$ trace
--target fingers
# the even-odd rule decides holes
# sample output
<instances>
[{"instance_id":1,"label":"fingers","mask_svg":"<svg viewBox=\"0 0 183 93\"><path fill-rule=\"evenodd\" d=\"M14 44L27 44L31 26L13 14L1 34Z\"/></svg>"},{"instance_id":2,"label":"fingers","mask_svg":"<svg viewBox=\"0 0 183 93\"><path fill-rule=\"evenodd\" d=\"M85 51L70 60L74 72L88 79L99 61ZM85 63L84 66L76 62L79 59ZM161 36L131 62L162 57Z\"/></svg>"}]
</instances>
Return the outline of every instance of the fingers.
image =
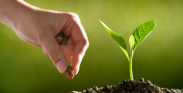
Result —
<instances>
[{"instance_id":1,"label":"fingers","mask_svg":"<svg viewBox=\"0 0 183 93\"><path fill-rule=\"evenodd\" d=\"M55 39L56 38L49 36L51 37L47 36L48 37L44 36L43 37L40 42L41 44L41 46L44 52L52 61L60 73L64 73L66 70L67 66L67 62L65 56L63 52L60 48Z\"/></svg>"},{"instance_id":2,"label":"fingers","mask_svg":"<svg viewBox=\"0 0 183 93\"><path fill-rule=\"evenodd\" d=\"M43 49L46 53L45 53L53 62L56 66L60 73L64 73L66 69L65 67L67 67L67 61L72 61L71 66L72 64L75 74L77 74L79 70L81 62L87 49L89 45L87 37L83 27L81 24L78 16L74 14L74 15L71 16L73 17L69 17L68 21L64 27L59 29L57 32L61 31L61 30L63 31L65 35L70 37L66 45L61 45L60 48L55 39L56 38L46 38L42 39L42 43L41 45Z\"/></svg>"},{"instance_id":3,"label":"fingers","mask_svg":"<svg viewBox=\"0 0 183 93\"><path fill-rule=\"evenodd\" d=\"M70 40L68 40L66 45L60 45L61 50L63 51L66 57L74 56L73 55L74 47L75 47L71 38L68 39Z\"/></svg>"},{"instance_id":4,"label":"fingers","mask_svg":"<svg viewBox=\"0 0 183 93\"><path fill-rule=\"evenodd\" d=\"M75 72L75 74L77 74L79 70L81 62L87 49L89 45L89 44L86 33L85 33L84 29L79 20L80 19L75 19L77 20L73 20L73 21L72 25L73 24L70 30L70 33L74 43L75 43L75 46L73 56L71 65L72 65Z\"/></svg>"},{"instance_id":5,"label":"fingers","mask_svg":"<svg viewBox=\"0 0 183 93\"><path fill-rule=\"evenodd\" d=\"M82 41L81 41L77 42L77 43L74 50L74 54L72 60L72 64L71 64L73 67L75 71L75 73L76 75L79 71L80 65L85 53L87 48L88 48L88 45L86 44L89 44L84 41L85 42Z\"/></svg>"}]
</instances>

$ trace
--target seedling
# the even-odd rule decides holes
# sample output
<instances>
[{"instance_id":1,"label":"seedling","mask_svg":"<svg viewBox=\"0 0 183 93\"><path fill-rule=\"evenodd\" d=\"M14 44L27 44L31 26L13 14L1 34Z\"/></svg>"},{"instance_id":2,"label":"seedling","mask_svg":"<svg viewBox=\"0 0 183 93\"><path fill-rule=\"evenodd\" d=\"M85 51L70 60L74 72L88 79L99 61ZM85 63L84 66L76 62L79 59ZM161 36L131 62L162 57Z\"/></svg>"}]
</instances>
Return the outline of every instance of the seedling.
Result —
<instances>
[{"instance_id":1,"label":"seedling","mask_svg":"<svg viewBox=\"0 0 183 93\"><path fill-rule=\"evenodd\" d=\"M108 27L101 21L100 21L106 30L109 34L116 42L125 54L129 62L129 69L130 75L130 79L133 80L132 64L133 55L135 50L146 37L151 33L154 28L156 24L155 25L155 20L150 20L152 21L149 21L141 25L134 30L129 39L130 51L130 57L128 54L125 41L123 37L119 34L115 32Z\"/></svg>"}]
</instances>

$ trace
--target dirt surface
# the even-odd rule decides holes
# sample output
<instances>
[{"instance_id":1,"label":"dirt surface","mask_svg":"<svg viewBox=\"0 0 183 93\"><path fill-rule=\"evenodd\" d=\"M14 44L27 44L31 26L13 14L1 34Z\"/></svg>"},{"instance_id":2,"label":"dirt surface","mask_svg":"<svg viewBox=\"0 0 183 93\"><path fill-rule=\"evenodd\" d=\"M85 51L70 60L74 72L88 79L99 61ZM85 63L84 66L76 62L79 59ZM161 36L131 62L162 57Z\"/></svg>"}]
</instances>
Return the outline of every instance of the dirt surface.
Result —
<instances>
[{"instance_id":1,"label":"dirt surface","mask_svg":"<svg viewBox=\"0 0 183 93\"><path fill-rule=\"evenodd\" d=\"M120 83L116 86L112 85L114 86L108 86L108 85L104 87L99 88L96 86L95 86L92 88L90 88L86 90L84 90L81 92L73 91L69 93L183 93L183 89L181 90L177 89L173 89L161 88L153 84L152 84L148 79L145 83L143 78L141 78L141 79L137 81L129 80L125 80L121 83Z\"/></svg>"}]
</instances>

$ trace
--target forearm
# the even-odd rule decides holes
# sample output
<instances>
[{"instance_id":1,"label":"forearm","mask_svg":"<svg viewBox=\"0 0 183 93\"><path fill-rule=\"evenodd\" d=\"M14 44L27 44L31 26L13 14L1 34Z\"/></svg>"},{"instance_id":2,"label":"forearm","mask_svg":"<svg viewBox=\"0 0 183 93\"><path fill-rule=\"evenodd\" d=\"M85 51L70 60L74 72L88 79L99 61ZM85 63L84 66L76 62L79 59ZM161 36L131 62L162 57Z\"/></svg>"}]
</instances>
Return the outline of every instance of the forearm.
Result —
<instances>
[{"instance_id":1,"label":"forearm","mask_svg":"<svg viewBox=\"0 0 183 93\"><path fill-rule=\"evenodd\" d=\"M29 14L30 10L33 9L34 9L34 7L26 3L22 0L0 0L0 22L12 28L16 23L18 20L19 19L23 17L24 16L26 15L24 14Z\"/></svg>"},{"instance_id":2,"label":"forearm","mask_svg":"<svg viewBox=\"0 0 183 93\"><path fill-rule=\"evenodd\" d=\"M17 10L18 6L19 8L18 1L16 0L0 0L0 22L1 22L7 25L10 25L11 22L16 20L17 19L12 17L14 16L15 17L14 15L16 13L17 15L18 13L15 12L20 12L18 11Z\"/></svg>"}]
</instances>

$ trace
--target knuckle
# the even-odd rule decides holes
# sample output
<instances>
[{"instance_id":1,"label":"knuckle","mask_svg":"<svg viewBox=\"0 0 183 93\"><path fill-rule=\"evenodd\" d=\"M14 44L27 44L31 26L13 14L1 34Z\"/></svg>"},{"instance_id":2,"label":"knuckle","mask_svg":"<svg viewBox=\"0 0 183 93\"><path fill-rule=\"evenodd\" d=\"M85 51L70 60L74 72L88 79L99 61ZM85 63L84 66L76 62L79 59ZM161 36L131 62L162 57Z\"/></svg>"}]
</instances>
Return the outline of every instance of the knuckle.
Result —
<instances>
[{"instance_id":1,"label":"knuckle","mask_svg":"<svg viewBox=\"0 0 183 93\"><path fill-rule=\"evenodd\" d=\"M89 43L87 39L85 39L83 40L83 44L87 49L89 47Z\"/></svg>"},{"instance_id":2,"label":"knuckle","mask_svg":"<svg viewBox=\"0 0 183 93\"><path fill-rule=\"evenodd\" d=\"M71 12L72 13L69 13L75 17L79 17L77 13Z\"/></svg>"},{"instance_id":3,"label":"knuckle","mask_svg":"<svg viewBox=\"0 0 183 93\"><path fill-rule=\"evenodd\" d=\"M70 17L74 19L79 19L79 15L77 13L71 12L69 13L69 17Z\"/></svg>"},{"instance_id":4,"label":"knuckle","mask_svg":"<svg viewBox=\"0 0 183 93\"><path fill-rule=\"evenodd\" d=\"M89 46L88 40L86 39L84 40L82 40L82 47L81 47L79 51L78 49L78 53L84 56L84 55L86 51Z\"/></svg>"}]
</instances>

